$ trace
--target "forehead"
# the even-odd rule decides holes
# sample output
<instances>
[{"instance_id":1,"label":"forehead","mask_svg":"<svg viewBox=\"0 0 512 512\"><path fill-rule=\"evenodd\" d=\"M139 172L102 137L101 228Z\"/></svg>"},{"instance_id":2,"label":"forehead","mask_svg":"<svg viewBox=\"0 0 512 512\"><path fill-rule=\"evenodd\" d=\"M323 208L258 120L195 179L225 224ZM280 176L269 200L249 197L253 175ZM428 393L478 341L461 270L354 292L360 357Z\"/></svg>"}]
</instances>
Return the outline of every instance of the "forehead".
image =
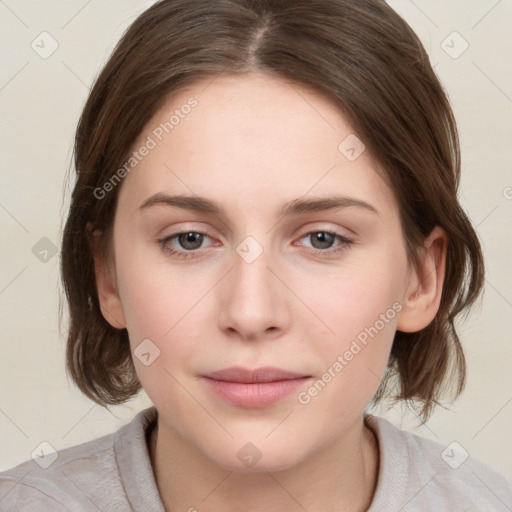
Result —
<instances>
[{"instance_id":1,"label":"forehead","mask_svg":"<svg viewBox=\"0 0 512 512\"><path fill-rule=\"evenodd\" d=\"M133 203L158 192L177 193L209 197L220 202L243 200L247 207L256 207L263 202L269 207L270 198L275 198L277 208L282 203L309 194L318 195L338 193L393 206L392 194L375 170L375 163L338 107L326 97L286 81L258 74L243 75L222 75L197 82L169 98L142 131L133 147L135 152L146 146L150 148L124 180L120 201L126 196Z\"/></svg>"}]
</instances>

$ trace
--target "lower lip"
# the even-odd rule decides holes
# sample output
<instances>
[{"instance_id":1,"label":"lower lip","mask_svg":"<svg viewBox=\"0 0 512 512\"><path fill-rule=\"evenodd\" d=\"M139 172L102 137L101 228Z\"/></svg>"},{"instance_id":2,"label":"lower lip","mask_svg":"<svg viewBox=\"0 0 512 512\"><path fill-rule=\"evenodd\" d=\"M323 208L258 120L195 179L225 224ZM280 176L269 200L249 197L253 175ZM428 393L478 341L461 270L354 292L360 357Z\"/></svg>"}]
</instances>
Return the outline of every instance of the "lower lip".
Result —
<instances>
[{"instance_id":1,"label":"lower lip","mask_svg":"<svg viewBox=\"0 0 512 512\"><path fill-rule=\"evenodd\" d=\"M263 408L271 405L279 401L297 390L310 378L308 377L261 383L246 383L232 382L216 380L205 377L203 379L211 390L217 395L229 402L237 406L251 408Z\"/></svg>"}]
</instances>

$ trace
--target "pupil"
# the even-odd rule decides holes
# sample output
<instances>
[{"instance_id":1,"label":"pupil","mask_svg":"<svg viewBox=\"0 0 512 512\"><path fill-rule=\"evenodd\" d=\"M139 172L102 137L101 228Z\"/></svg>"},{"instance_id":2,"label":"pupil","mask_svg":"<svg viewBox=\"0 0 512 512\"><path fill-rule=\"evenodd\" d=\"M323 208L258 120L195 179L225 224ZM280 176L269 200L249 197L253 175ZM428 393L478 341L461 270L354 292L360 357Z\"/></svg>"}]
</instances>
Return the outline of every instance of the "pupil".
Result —
<instances>
[{"instance_id":1,"label":"pupil","mask_svg":"<svg viewBox=\"0 0 512 512\"><path fill-rule=\"evenodd\" d=\"M200 247L203 239L203 235L196 233L191 232L180 236L180 242L183 247L189 249L196 249Z\"/></svg>"},{"instance_id":2,"label":"pupil","mask_svg":"<svg viewBox=\"0 0 512 512\"><path fill-rule=\"evenodd\" d=\"M317 239L321 246L316 248L328 248L332 243L333 235L323 232L320 232L315 234L317 235L312 239Z\"/></svg>"}]
</instances>

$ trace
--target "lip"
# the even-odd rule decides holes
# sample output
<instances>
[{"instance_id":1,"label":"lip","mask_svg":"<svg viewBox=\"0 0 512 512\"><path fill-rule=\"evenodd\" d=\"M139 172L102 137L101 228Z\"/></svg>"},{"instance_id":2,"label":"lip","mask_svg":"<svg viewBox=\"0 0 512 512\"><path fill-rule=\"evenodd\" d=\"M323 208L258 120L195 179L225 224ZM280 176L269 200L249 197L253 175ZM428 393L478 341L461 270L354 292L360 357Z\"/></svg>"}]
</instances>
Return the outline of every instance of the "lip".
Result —
<instances>
[{"instance_id":1,"label":"lip","mask_svg":"<svg viewBox=\"0 0 512 512\"><path fill-rule=\"evenodd\" d=\"M249 408L262 408L267 407L279 401L296 390L312 377L310 376L272 367L264 367L253 369L248 369L241 367L233 367L211 372L201 376L210 391L234 405Z\"/></svg>"},{"instance_id":2,"label":"lip","mask_svg":"<svg viewBox=\"0 0 512 512\"><path fill-rule=\"evenodd\" d=\"M301 374L273 367L262 367L254 369L247 369L243 367L237 366L217 371L211 372L204 375L204 377L220 381L244 383L264 383L310 377L307 375Z\"/></svg>"}]
</instances>

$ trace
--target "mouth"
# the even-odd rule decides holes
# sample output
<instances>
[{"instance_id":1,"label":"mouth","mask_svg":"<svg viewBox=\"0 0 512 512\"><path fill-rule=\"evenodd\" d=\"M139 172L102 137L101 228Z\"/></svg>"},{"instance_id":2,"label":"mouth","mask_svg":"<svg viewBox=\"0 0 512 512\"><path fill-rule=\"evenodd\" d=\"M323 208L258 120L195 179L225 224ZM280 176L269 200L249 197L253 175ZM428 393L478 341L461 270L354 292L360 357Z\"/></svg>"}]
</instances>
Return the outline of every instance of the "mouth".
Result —
<instances>
[{"instance_id":1,"label":"mouth","mask_svg":"<svg viewBox=\"0 0 512 512\"><path fill-rule=\"evenodd\" d=\"M241 367L233 367L208 373L203 376L215 380L228 382L251 383L264 383L296 379L310 377L309 375L300 374L272 367L263 367L255 369L248 369Z\"/></svg>"},{"instance_id":2,"label":"mouth","mask_svg":"<svg viewBox=\"0 0 512 512\"><path fill-rule=\"evenodd\" d=\"M251 408L262 408L267 407L281 400L295 391L311 378L312 376L272 367L265 367L254 369L248 369L241 367L232 367L208 373L201 376L210 391L225 401L240 407Z\"/></svg>"}]
</instances>

